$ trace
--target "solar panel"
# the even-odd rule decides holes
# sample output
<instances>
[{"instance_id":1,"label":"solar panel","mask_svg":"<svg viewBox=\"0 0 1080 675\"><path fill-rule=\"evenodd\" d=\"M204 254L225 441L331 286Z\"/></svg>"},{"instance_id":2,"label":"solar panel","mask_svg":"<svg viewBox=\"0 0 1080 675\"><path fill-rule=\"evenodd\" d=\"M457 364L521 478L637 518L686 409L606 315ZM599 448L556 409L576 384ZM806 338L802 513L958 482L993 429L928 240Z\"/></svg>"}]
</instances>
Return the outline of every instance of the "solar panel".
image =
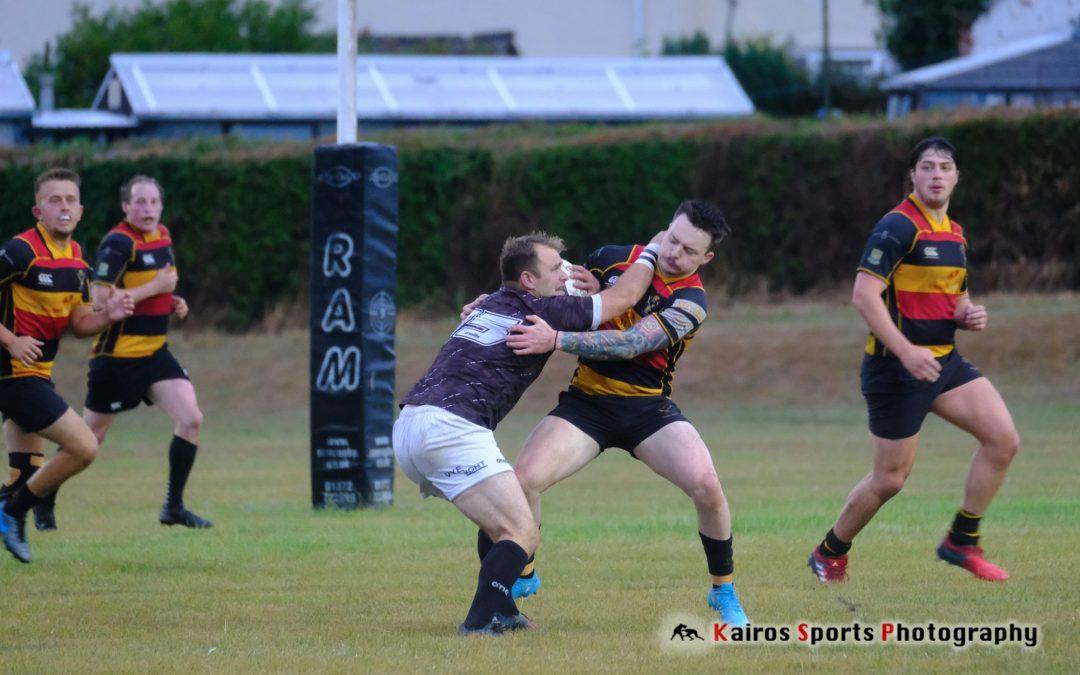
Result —
<instances>
[{"instance_id":1,"label":"solar panel","mask_svg":"<svg viewBox=\"0 0 1080 675\"><path fill-rule=\"evenodd\" d=\"M720 57L534 59L511 57L428 56L363 56L358 59L357 97L359 117L370 119L424 120L573 119L651 119L709 117L752 114L753 105ZM337 61L334 55L115 54L111 57L112 69L93 106L104 110L109 79L118 78L134 113L138 118L223 119L332 119L337 111Z\"/></svg>"}]
</instances>

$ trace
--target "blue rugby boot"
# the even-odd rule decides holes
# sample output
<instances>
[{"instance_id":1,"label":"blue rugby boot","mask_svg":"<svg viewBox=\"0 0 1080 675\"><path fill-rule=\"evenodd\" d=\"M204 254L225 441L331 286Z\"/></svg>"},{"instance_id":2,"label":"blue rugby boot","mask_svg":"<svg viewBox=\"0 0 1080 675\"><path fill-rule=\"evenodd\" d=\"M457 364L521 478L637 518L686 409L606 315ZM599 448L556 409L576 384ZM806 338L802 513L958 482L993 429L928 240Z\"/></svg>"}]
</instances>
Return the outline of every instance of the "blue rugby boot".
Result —
<instances>
[{"instance_id":1,"label":"blue rugby boot","mask_svg":"<svg viewBox=\"0 0 1080 675\"><path fill-rule=\"evenodd\" d=\"M521 598L526 598L536 594L541 586L541 579L538 572L534 572L532 576L527 578L523 577L519 577L513 585L511 592L512 596L515 600Z\"/></svg>"},{"instance_id":2,"label":"blue rugby boot","mask_svg":"<svg viewBox=\"0 0 1080 675\"><path fill-rule=\"evenodd\" d=\"M3 540L5 548L18 560L23 563L29 563L31 558L30 550L24 535L24 526L14 517L5 512L6 501L0 501L0 536Z\"/></svg>"},{"instance_id":3,"label":"blue rugby boot","mask_svg":"<svg viewBox=\"0 0 1080 675\"><path fill-rule=\"evenodd\" d=\"M728 582L712 588L707 597L709 607L720 613L722 620L733 627L743 627L749 624L749 620L742 607L732 583Z\"/></svg>"}]
</instances>

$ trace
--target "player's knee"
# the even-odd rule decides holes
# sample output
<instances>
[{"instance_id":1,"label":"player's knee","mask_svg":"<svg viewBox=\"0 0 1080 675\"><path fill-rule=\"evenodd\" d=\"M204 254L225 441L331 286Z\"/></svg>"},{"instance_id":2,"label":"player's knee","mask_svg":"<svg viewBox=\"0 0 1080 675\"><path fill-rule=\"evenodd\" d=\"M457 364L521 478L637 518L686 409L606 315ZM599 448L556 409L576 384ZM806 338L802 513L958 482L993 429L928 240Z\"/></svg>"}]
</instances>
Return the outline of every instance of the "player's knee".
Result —
<instances>
[{"instance_id":1,"label":"player's knee","mask_svg":"<svg viewBox=\"0 0 1080 675\"><path fill-rule=\"evenodd\" d=\"M727 502L719 481L713 473L697 480L688 492L696 507L705 510L717 510L723 508Z\"/></svg>"},{"instance_id":2,"label":"player's knee","mask_svg":"<svg viewBox=\"0 0 1080 675\"><path fill-rule=\"evenodd\" d=\"M527 496L539 496L543 491L544 487L540 481L538 481L534 475L524 467L515 467L514 472L520 486Z\"/></svg>"},{"instance_id":3,"label":"player's knee","mask_svg":"<svg viewBox=\"0 0 1080 675\"><path fill-rule=\"evenodd\" d=\"M75 461L79 463L81 470L87 467L97 458L99 444L95 435L91 433L85 435L78 440L67 445L63 448Z\"/></svg>"},{"instance_id":4,"label":"player's knee","mask_svg":"<svg viewBox=\"0 0 1080 675\"><path fill-rule=\"evenodd\" d=\"M902 490L908 473L904 471L893 471L880 474L875 474L873 482L876 494L884 501L889 499L897 495Z\"/></svg>"},{"instance_id":5,"label":"player's knee","mask_svg":"<svg viewBox=\"0 0 1080 675\"><path fill-rule=\"evenodd\" d=\"M1011 429L1000 433L994 437L989 445L991 450L990 455L991 459L997 464L1003 467L1007 467L1016 455L1020 446L1020 439L1019 435L1015 429Z\"/></svg>"},{"instance_id":6,"label":"player's knee","mask_svg":"<svg viewBox=\"0 0 1080 675\"><path fill-rule=\"evenodd\" d=\"M203 422L203 413L197 408L186 413L178 420L177 425L178 435L185 438L197 438Z\"/></svg>"}]
</instances>

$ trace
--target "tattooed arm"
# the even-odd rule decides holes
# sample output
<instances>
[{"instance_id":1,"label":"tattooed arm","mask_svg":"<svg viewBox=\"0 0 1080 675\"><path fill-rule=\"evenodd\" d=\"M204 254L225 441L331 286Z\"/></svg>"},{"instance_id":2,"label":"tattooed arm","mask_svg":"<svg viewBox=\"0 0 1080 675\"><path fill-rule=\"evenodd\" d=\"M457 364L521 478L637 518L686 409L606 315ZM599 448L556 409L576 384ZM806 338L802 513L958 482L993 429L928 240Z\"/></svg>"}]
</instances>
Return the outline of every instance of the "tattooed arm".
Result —
<instances>
[{"instance_id":1,"label":"tattooed arm","mask_svg":"<svg viewBox=\"0 0 1080 675\"><path fill-rule=\"evenodd\" d=\"M630 359L644 353L668 347L673 343L669 334L655 314L646 317L626 330L608 330L585 332L572 332L556 331L538 316L528 316L533 325L520 325L512 327L506 343L517 355L542 354L558 349L576 355L599 360L621 360Z\"/></svg>"},{"instance_id":2,"label":"tattooed arm","mask_svg":"<svg viewBox=\"0 0 1080 675\"><path fill-rule=\"evenodd\" d=\"M631 359L639 355L667 347L672 344L670 337L655 315L650 315L624 331L616 330L608 330L589 332L557 332L556 348L575 355L598 360L622 360Z\"/></svg>"}]
</instances>

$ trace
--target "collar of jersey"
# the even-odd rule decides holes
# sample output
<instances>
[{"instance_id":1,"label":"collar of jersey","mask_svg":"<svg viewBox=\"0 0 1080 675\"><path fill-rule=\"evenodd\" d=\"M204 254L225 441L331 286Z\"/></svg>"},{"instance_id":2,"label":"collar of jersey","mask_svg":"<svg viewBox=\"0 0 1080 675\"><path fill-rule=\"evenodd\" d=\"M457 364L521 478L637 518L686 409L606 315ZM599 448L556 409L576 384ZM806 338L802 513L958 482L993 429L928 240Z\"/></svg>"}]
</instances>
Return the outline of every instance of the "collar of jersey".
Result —
<instances>
[{"instance_id":1,"label":"collar of jersey","mask_svg":"<svg viewBox=\"0 0 1080 675\"><path fill-rule=\"evenodd\" d=\"M148 234L141 231L129 222L125 220L123 222L136 236L140 237L143 242L151 242L160 239L162 236L160 228L160 223L157 224L153 233Z\"/></svg>"},{"instance_id":2,"label":"collar of jersey","mask_svg":"<svg viewBox=\"0 0 1080 675\"><path fill-rule=\"evenodd\" d=\"M66 246L62 247L55 241L41 222L37 222L36 227L46 246L54 258L73 258L73 252L70 237Z\"/></svg>"},{"instance_id":3,"label":"collar of jersey","mask_svg":"<svg viewBox=\"0 0 1080 675\"><path fill-rule=\"evenodd\" d=\"M913 190L909 197L919 210L935 232L952 232L951 222L947 214L944 217L940 222L936 219L919 199Z\"/></svg>"}]
</instances>

